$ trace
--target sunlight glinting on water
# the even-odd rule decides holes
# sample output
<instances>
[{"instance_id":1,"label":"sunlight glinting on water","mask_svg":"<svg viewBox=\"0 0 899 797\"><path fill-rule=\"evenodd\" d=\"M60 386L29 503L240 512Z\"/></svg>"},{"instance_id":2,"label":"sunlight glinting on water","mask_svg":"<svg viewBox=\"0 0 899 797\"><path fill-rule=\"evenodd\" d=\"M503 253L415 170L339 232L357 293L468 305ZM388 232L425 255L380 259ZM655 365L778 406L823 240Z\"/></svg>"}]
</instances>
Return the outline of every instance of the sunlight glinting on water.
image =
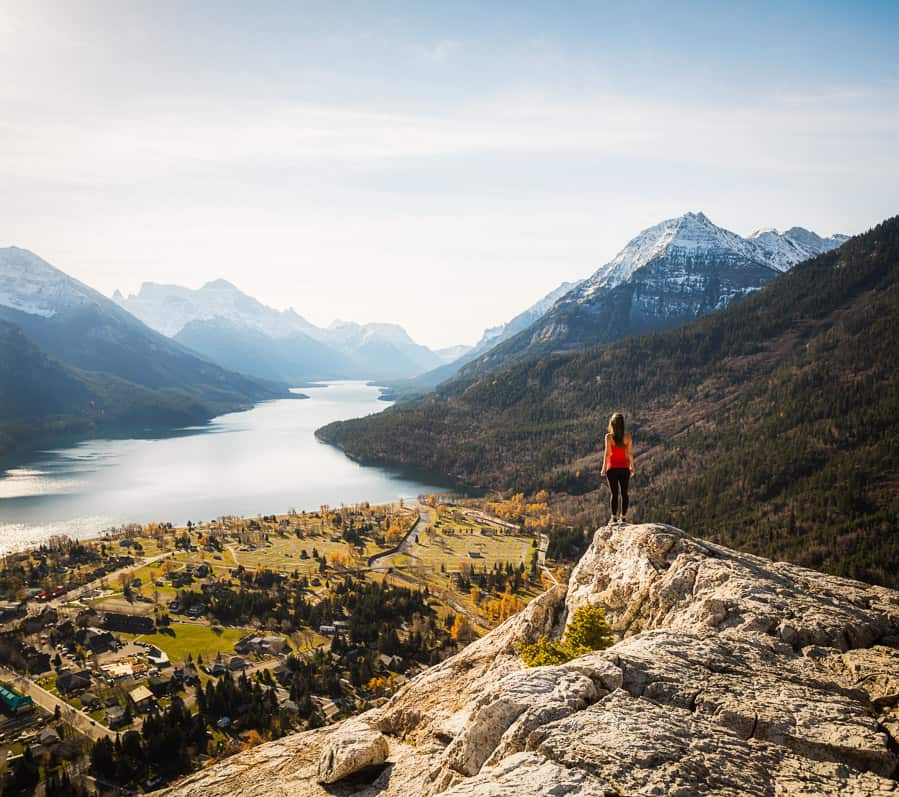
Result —
<instances>
[{"instance_id":1,"label":"sunlight glinting on water","mask_svg":"<svg viewBox=\"0 0 899 797\"><path fill-rule=\"evenodd\" d=\"M59 533L75 538L94 536L113 525L154 521L182 524L230 514L253 515L317 509L323 504L384 503L444 489L423 474L403 474L358 464L314 437L314 430L334 420L362 416L383 410L390 404L377 400L378 389L361 382L341 382L304 390L310 399L265 402L246 412L223 415L203 426L176 430L169 436L140 439L97 439L35 453L29 461L15 463L0 474L0 552L23 547Z\"/></svg>"}]
</instances>

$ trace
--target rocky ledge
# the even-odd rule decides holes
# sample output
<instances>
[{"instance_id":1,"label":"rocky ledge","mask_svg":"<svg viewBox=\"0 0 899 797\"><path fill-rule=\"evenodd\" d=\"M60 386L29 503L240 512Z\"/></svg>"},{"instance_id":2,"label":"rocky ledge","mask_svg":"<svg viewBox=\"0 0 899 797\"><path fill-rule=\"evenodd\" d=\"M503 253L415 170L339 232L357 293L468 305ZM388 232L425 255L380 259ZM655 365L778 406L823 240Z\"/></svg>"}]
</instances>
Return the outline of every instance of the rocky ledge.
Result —
<instances>
[{"instance_id":1,"label":"rocky ledge","mask_svg":"<svg viewBox=\"0 0 899 797\"><path fill-rule=\"evenodd\" d=\"M517 615L452 658L414 678L384 706L333 726L298 734L251 749L181 781L165 793L187 797L313 795L489 797L536 795L882 795L899 793L899 593L756 557L697 540L670 526L649 524L600 528L567 587L548 591ZM583 604L603 605L620 641L612 647L559 666L524 669L515 648L543 633L562 633L566 618Z\"/></svg>"}]
</instances>

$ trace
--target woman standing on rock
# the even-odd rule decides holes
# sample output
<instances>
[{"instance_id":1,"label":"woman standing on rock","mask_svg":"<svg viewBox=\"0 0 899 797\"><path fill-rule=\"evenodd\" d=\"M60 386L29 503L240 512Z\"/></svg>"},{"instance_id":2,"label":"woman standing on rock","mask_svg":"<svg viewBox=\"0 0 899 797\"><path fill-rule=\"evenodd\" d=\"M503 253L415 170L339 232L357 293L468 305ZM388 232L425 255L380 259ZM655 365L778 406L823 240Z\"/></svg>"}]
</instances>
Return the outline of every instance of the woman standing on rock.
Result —
<instances>
[{"instance_id":1,"label":"woman standing on rock","mask_svg":"<svg viewBox=\"0 0 899 797\"><path fill-rule=\"evenodd\" d=\"M611 490L611 522L625 522L629 501L628 491L629 479L635 472L631 435L625 432L624 415L616 411L610 418L605 439L605 448L601 475L607 479ZM621 499L621 511L619 515L619 490Z\"/></svg>"}]
</instances>

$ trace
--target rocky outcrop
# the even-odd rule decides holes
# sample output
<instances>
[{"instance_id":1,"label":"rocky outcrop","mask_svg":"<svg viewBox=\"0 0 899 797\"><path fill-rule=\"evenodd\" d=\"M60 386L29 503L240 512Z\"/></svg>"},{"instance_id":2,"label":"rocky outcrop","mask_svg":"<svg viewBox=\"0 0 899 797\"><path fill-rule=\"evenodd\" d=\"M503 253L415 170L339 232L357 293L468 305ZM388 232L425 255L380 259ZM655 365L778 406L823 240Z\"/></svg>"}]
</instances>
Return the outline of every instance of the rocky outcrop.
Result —
<instances>
[{"instance_id":1,"label":"rocky outcrop","mask_svg":"<svg viewBox=\"0 0 899 797\"><path fill-rule=\"evenodd\" d=\"M650 524L599 528L590 549L572 574L566 596L561 587L544 594L519 614L454 657L415 678L382 707L347 722L262 745L180 782L168 794L216 796L238 791L248 795L432 795L486 797L534 795L876 795L899 794L899 593L751 556L696 540L669 526ZM603 605L620 641L609 650L594 652L561 666L524 669L515 648L543 633L562 633L566 616L585 603Z\"/></svg>"},{"instance_id":2,"label":"rocky outcrop","mask_svg":"<svg viewBox=\"0 0 899 797\"><path fill-rule=\"evenodd\" d=\"M362 721L352 719L338 725L324 741L318 767L318 779L320 783L329 784L334 783L365 769L383 764L387 758L389 750L386 738L381 732Z\"/></svg>"}]
</instances>

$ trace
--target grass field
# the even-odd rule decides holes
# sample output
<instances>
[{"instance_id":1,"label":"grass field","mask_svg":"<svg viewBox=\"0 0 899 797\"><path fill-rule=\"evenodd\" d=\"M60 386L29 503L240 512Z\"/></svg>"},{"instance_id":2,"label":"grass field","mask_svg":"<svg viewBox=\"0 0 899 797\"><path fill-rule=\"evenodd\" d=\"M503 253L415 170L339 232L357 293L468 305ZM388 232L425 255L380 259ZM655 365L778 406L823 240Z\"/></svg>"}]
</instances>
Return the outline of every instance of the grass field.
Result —
<instances>
[{"instance_id":1,"label":"grass field","mask_svg":"<svg viewBox=\"0 0 899 797\"><path fill-rule=\"evenodd\" d=\"M458 533L447 533L446 526L440 526L430 533L426 532L419 535L418 543L409 554L400 554L385 560L385 564L396 566L408 565L427 566L438 571L442 563L448 573L459 571L463 565L475 566L479 570L492 567L496 563L504 564L508 561L516 568L521 562L528 568L533 550L533 537L504 534L484 534L477 530L471 529Z\"/></svg>"},{"instance_id":2,"label":"grass field","mask_svg":"<svg viewBox=\"0 0 899 797\"><path fill-rule=\"evenodd\" d=\"M172 623L170 629L174 634L162 632L141 635L121 634L122 637L150 643L165 651L171 661L176 665L184 660L189 652L195 661L200 654L205 661L213 660L219 652L225 655L234 653L233 647L236 642L248 634L253 633L255 629L214 627L204 624ZM330 640L309 629L303 629L292 634L277 634L289 638L292 650L299 652L307 651ZM260 631L259 633L271 634L271 631Z\"/></svg>"},{"instance_id":3,"label":"grass field","mask_svg":"<svg viewBox=\"0 0 899 797\"><path fill-rule=\"evenodd\" d=\"M318 561L312 558L313 547L330 561L335 555L348 557L351 566L360 567L366 565L366 554L359 555L354 547L342 540L338 540L330 535L312 535L300 538L291 535L286 537L271 536L269 546L261 546L253 550L240 550L237 546L232 549L240 564L249 569L254 569L259 566L275 570L291 572L298 570L301 574L310 575L318 572ZM385 549L368 545L373 553ZM301 554L305 550L308 558L304 559Z\"/></svg>"},{"instance_id":4,"label":"grass field","mask_svg":"<svg viewBox=\"0 0 899 797\"><path fill-rule=\"evenodd\" d=\"M233 645L244 636L250 633L250 629L234 628L214 628L205 624L172 623L169 629L172 633L157 632L152 634L137 635L131 634L119 634L124 638L129 638L152 644L163 650L174 664L182 662L189 652L196 661L197 655L202 655L204 660L214 659L218 653L233 653Z\"/></svg>"}]
</instances>

